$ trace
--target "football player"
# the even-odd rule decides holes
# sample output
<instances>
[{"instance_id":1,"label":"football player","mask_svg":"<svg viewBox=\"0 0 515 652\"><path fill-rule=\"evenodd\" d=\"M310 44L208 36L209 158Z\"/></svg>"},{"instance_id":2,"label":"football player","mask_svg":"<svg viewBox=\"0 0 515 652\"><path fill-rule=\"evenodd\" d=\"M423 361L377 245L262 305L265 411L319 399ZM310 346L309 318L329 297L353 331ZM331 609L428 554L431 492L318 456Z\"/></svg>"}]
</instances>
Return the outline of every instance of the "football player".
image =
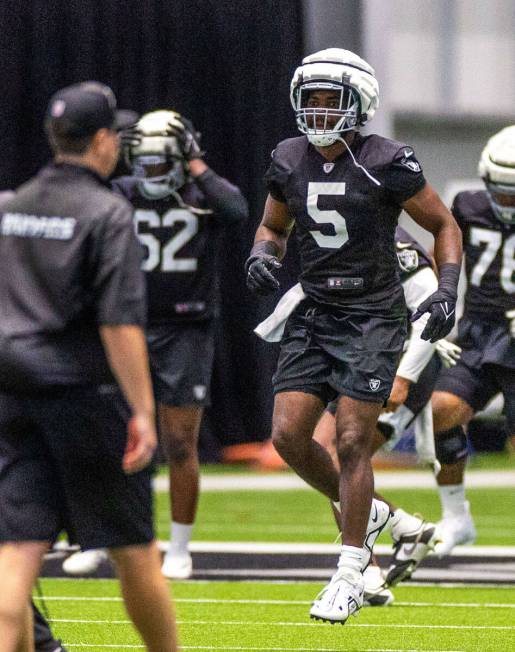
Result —
<instances>
[{"instance_id":1,"label":"football player","mask_svg":"<svg viewBox=\"0 0 515 652\"><path fill-rule=\"evenodd\" d=\"M210 404L210 383L213 363L215 319L218 311L217 257L221 255L220 238L222 231L246 220L248 213L247 202L237 187L218 175L204 162L198 134L187 119L172 110L159 110L144 114L133 130L121 134L126 159L133 176L114 179L113 188L128 198L135 208L135 228L145 251L143 266L147 277L148 305L147 341L157 403L161 443L169 463L171 514L170 542L162 567L163 574L170 579L185 579L192 575L192 559L188 548L196 513L199 489L198 436L204 408ZM91 571L102 556L102 551L73 554L65 563L67 572L75 574Z\"/></svg>"},{"instance_id":2,"label":"football player","mask_svg":"<svg viewBox=\"0 0 515 652\"><path fill-rule=\"evenodd\" d=\"M461 257L461 233L453 218L424 177L412 147L375 135L362 137L358 128L372 118L378 105L379 88L371 65L350 51L333 48L309 55L295 72L291 85L291 101L302 136L278 143L266 176L269 194L246 269L248 287L259 294L273 292L280 286L275 276L294 225L300 252L302 289L308 297L291 310L282 339L277 370L273 379L275 397L272 438L280 455L306 481L338 504L342 517L342 546L337 571L311 607L311 617L341 623L363 606L363 572L369 562L374 541L389 520L390 508L382 501L373 499L373 475L370 459L372 438L383 403L388 399L406 335L406 306L397 268L394 232L402 208L435 236L435 256L439 274L438 290L421 303L413 318L431 312L422 337L434 341L444 337L453 326ZM328 452L311 437L327 402L338 397L336 417L337 443L341 474L336 471Z\"/></svg>"},{"instance_id":3,"label":"football player","mask_svg":"<svg viewBox=\"0 0 515 652\"><path fill-rule=\"evenodd\" d=\"M373 441L373 450L393 450L407 429L419 418L416 426L421 433L421 439L417 438L417 449L420 463L434 465L435 455L432 427L420 415L428 404L441 365L439 357L434 354L436 348L445 365L454 365L459 355L459 348L443 339L435 344L419 338L429 318L426 313L412 325L384 412L380 415ZM371 606L385 606L393 602L393 594L386 585L394 585L403 580L410 578L416 568L434 547L436 541L435 526L398 508L379 495L374 495L390 505L392 516L387 526L394 541L394 553L391 565L386 578L373 562L364 572L364 604ZM438 289L438 281L432 267L432 260L424 248L406 231L398 226L394 235L401 281L408 309L413 314L418 305ZM336 467L339 468L336 441L335 417L337 402L333 400L327 407L315 428L314 439L328 450ZM268 341L279 341L285 322L285 315L281 308L288 300L288 296L296 295L301 289L298 284L286 294L272 315L254 330L258 335Z\"/></svg>"},{"instance_id":4,"label":"football player","mask_svg":"<svg viewBox=\"0 0 515 652\"><path fill-rule=\"evenodd\" d=\"M515 434L515 125L500 131L488 141L479 161L479 174L485 184L485 190L459 193L454 199L452 211L463 232L467 286L463 316L459 321L457 343L464 351L457 365L441 374L432 397L436 446L442 466L438 479L443 518L438 525L438 535L441 541L434 550L442 556L449 553L455 545L474 542L476 534L469 503L465 498L464 476L467 454L467 443L464 428L476 412L482 410L492 397L500 391L503 395L509 436Z\"/></svg>"}]
</instances>

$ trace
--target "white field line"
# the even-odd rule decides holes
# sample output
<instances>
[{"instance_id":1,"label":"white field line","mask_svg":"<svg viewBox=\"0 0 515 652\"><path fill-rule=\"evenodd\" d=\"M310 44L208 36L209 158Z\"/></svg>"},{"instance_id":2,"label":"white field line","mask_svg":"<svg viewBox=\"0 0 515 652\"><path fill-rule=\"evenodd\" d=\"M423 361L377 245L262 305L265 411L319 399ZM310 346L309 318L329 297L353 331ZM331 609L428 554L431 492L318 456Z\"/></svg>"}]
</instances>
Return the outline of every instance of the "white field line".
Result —
<instances>
[{"instance_id":1,"label":"white field line","mask_svg":"<svg viewBox=\"0 0 515 652\"><path fill-rule=\"evenodd\" d=\"M282 600L278 599L274 600L258 599L220 599L198 598L174 598L174 603L195 604L244 604L267 605L294 606L304 606L309 605L313 602L309 600ZM445 608L449 607L476 608L502 608L515 609L515 603L481 603L425 602L417 602L395 601L395 606L420 607L440 607ZM45 596L42 599L46 602L50 601L63 602L104 602L123 603L122 597L84 597L62 596ZM35 595L33 599L39 599Z\"/></svg>"},{"instance_id":2,"label":"white field line","mask_svg":"<svg viewBox=\"0 0 515 652\"><path fill-rule=\"evenodd\" d=\"M311 489L301 478L294 474L289 472L277 474L253 474L245 473L205 475L201 476L201 491L239 491L244 490L281 491L299 489ZM431 473L426 471L412 471L397 470L393 471L378 471L374 472L376 489L396 489L435 488L435 480ZM508 488L515 487L515 470L481 471L467 471L466 478L466 484L468 488L491 488L495 487ZM159 476L154 479L154 489L159 492L168 491L169 483L167 476Z\"/></svg>"},{"instance_id":3,"label":"white field line","mask_svg":"<svg viewBox=\"0 0 515 652\"><path fill-rule=\"evenodd\" d=\"M181 650L221 650L224 652L236 651L249 652L338 652L337 650L328 648L307 648L251 647L222 647L206 646L195 646L181 645ZM121 649L132 648L145 649L145 645L126 645L104 644L83 644L67 643L67 647L72 648L98 648ZM411 649L374 648L372 649L361 650L361 652L424 652L426 651ZM433 650L430 652L465 652L458 650Z\"/></svg>"},{"instance_id":4,"label":"white field line","mask_svg":"<svg viewBox=\"0 0 515 652\"><path fill-rule=\"evenodd\" d=\"M462 625L397 624L373 623L353 623L350 627L373 628L371 627L397 629L439 629L462 630L497 630L501 631L510 630L515 630L515 626ZM177 625L197 625L220 626L244 626L285 627L319 627L320 623L295 622L247 621L220 621L198 620L177 620ZM54 618L49 621L55 623L92 624L128 625L133 623L129 620L79 619L64 619Z\"/></svg>"},{"instance_id":5,"label":"white field line","mask_svg":"<svg viewBox=\"0 0 515 652\"><path fill-rule=\"evenodd\" d=\"M192 552L207 553L235 553L255 555L260 554L332 554L339 555L341 551L341 544L291 543L245 542L193 542L189 545ZM456 546L449 556L470 557L474 558L481 557L515 557L515 546L475 546ZM392 546L388 544L376 544L373 551L378 554L391 554ZM169 542L159 541L160 550L164 552L168 549Z\"/></svg>"}]
</instances>

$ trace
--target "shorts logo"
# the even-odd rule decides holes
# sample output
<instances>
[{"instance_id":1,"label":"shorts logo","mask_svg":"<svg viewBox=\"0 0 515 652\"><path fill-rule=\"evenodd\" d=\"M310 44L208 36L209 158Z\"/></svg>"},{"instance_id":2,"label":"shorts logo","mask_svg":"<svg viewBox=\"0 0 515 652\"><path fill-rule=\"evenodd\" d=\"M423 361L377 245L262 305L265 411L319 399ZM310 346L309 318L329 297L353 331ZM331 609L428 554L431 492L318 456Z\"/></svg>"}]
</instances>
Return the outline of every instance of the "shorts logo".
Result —
<instances>
[{"instance_id":1,"label":"shorts logo","mask_svg":"<svg viewBox=\"0 0 515 652\"><path fill-rule=\"evenodd\" d=\"M204 385L195 385L193 388L193 392L195 399L199 401L204 400L207 394L207 387Z\"/></svg>"},{"instance_id":2,"label":"shorts logo","mask_svg":"<svg viewBox=\"0 0 515 652\"><path fill-rule=\"evenodd\" d=\"M369 382L369 386L372 391L377 391L379 388L381 384L381 381L378 379L370 379Z\"/></svg>"},{"instance_id":3,"label":"shorts logo","mask_svg":"<svg viewBox=\"0 0 515 652\"><path fill-rule=\"evenodd\" d=\"M326 174L328 174L333 170L335 165L334 162L327 162L323 164L323 169Z\"/></svg>"}]
</instances>

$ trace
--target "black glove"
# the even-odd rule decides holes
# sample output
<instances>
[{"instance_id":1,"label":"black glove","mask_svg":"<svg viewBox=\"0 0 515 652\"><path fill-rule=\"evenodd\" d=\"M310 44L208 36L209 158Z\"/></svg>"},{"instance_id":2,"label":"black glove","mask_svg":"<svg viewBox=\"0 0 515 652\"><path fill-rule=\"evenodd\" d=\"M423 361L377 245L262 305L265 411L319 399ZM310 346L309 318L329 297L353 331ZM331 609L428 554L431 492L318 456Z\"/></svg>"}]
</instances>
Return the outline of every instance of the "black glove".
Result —
<instances>
[{"instance_id":1,"label":"black glove","mask_svg":"<svg viewBox=\"0 0 515 652\"><path fill-rule=\"evenodd\" d=\"M189 161L193 159L199 159L204 157L205 153L200 146L201 132L196 131L192 123L187 119L182 116L178 118L183 128L179 128L174 125L170 125L170 130L177 138L183 155L185 160Z\"/></svg>"},{"instance_id":2,"label":"black glove","mask_svg":"<svg viewBox=\"0 0 515 652\"><path fill-rule=\"evenodd\" d=\"M282 266L277 257L266 253L251 256L245 263L246 277L246 282L248 289L257 294L266 295L271 293L280 288L278 280L273 276L272 272L281 268Z\"/></svg>"},{"instance_id":3,"label":"black glove","mask_svg":"<svg viewBox=\"0 0 515 652\"><path fill-rule=\"evenodd\" d=\"M428 340L433 343L447 336L454 326L455 322L456 300L456 296L451 296L444 291L439 289L420 304L410 320L414 321L421 317L425 312L429 312L430 316L425 327L420 336L423 340Z\"/></svg>"},{"instance_id":4,"label":"black glove","mask_svg":"<svg viewBox=\"0 0 515 652\"><path fill-rule=\"evenodd\" d=\"M424 312L429 312L430 316L426 325L420 337L433 343L449 334L455 323L455 316L457 296L457 291L461 266L457 263L445 263L439 266L439 281L438 290L421 303L411 318L411 321L416 321Z\"/></svg>"}]
</instances>

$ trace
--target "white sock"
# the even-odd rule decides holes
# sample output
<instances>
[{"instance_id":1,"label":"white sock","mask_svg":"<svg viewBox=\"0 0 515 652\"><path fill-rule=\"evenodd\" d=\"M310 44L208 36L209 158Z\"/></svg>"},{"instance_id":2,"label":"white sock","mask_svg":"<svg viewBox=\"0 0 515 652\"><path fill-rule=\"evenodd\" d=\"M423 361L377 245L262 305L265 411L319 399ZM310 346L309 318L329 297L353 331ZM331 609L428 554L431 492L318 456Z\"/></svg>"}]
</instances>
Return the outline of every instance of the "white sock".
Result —
<instances>
[{"instance_id":1,"label":"white sock","mask_svg":"<svg viewBox=\"0 0 515 652\"><path fill-rule=\"evenodd\" d=\"M446 514L453 515L463 514L466 510L465 489L464 484L457 484L455 485L450 485L438 486L441 504L444 518Z\"/></svg>"},{"instance_id":2,"label":"white sock","mask_svg":"<svg viewBox=\"0 0 515 652\"><path fill-rule=\"evenodd\" d=\"M177 553L184 553L188 552L188 546L192 536L193 525L182 524L172 521L170 529L170 551Z\"/></svg>"},{"instance_id":3,"label":"white sock","mask_svg":"<svg viewBox=\"0 0 515 652\"><path fill-rule=\"evenodd\" d=\"M363 565L365 552L364 552L363 548L353 547L355 546L342 545L340 557L338 563L338 568L351 569L357 573L361 573L361 569Z\"/></svg>"},{"instance_id":4,"label":"white sock","mask_svg":"<svg viewBox=\"0 0 515 652\"><path fill-rule=\"evenodd\" d=\"M422 523L421 519L406 512L400 508L396 509L391 518L391 534L394 539L398 541L400 537L405 534L411 533L418 529Z\"/></svg>"}]
</instances>

